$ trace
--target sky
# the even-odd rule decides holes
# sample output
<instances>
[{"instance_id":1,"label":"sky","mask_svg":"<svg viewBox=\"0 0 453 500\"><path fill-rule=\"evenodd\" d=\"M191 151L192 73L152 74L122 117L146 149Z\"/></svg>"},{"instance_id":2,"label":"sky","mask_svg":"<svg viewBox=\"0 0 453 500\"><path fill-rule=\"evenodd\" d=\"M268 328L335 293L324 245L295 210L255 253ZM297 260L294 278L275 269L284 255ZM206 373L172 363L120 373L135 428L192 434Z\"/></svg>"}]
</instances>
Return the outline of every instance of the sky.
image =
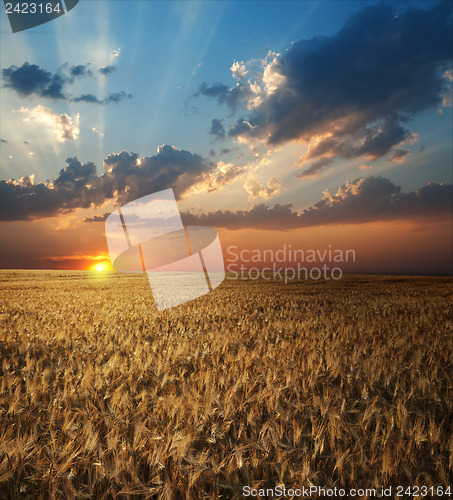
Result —
<instances>
[{"instance_id":1,"label":"sky","mask_svg":"<svg viewBox=\"0 0 453 500\"><path fill-rule=\"evenodd\" d=\"M2 5L1 21L0 166L0 268L90 269L109 262L104 226L105 217L117 207L143 196L172 187L185 224L216 227L225 256L229 247L245 250L281 248L285 245L301 249L354 249L356 261L343 264L345 272L388 274L451 274L453 245L452 98L453 74L453 6L452 2L308 1L164 1L81 0L70 12L46 24L13 34Z\"/></svg>"}]
</instances>

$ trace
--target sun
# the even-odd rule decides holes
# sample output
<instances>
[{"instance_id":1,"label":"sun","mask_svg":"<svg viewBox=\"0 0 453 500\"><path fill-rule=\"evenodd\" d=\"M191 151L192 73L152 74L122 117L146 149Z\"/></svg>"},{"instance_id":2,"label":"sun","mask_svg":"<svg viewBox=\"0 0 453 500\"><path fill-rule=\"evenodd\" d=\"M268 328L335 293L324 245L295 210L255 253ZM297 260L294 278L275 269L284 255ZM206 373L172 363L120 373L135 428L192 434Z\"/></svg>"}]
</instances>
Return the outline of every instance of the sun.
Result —
<instances>
[{"instance_id":1,"label":"sun","mask_svg":"<svg viewBox=\"0 0 453 500\"><path fill-rule=\"evenodd\" d=\"M109 261L105 260L101 260L101 258L96 258L97 262L93 263L89 269L94 272L100 273L113 270L111 265Z\"/></svg>"}]
</instances>

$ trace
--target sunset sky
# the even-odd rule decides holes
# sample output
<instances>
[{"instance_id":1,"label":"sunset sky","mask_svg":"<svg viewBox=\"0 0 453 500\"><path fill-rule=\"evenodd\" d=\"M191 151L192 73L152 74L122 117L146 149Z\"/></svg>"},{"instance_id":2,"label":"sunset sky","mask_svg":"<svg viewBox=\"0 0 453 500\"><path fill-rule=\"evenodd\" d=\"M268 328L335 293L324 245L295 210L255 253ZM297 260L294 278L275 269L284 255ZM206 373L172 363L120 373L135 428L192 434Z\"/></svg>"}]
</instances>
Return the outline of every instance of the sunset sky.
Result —
<instances>
[{"instance_id":1,"label":"sunset sky","mask_svg":"<svg viewBox=\"0 0 453 500\"><path fill-rule=\"evenodd\" d=\"M299 249L355 249L357 260L344 266L344 272L404 274L451 274L453 245L452 98L453 76L453 2L267 1L81 1L72 11L49 23L13 35L2 3L1 28L0 206L1 228L0 268L90 269L109 260L103 220L118 205L167 188L173 188L185 224L214 226L218 230L225 257L230 245L242 249L277 249L286 244Z\"/></svg>"}]
</instances>

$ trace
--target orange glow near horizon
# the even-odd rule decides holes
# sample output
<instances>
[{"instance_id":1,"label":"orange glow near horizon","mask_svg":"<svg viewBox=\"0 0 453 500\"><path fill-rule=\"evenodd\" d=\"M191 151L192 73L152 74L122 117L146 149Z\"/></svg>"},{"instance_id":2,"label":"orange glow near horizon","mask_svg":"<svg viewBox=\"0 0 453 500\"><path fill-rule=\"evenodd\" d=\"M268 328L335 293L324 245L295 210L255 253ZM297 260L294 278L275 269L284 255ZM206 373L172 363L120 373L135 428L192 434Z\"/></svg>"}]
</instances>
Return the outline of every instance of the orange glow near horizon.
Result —
<instances>
[{"instance_id":1,"label":"orange glow near horizon","mask_svg":"<svg viewBox=\"0 0 453 500\"><path fill-rule=\"evenodd\" d=\"M384 221L371 223L309 227L286 230L246 229L229 230L218 228L219 235L226 267L232 264L236 254L244 250L280 250L284 245L301 250L315 249L326 250L331 245L332 249L355 250L356 262L347 262L342 268L345 273L390 274L451 274L452 233L451 218L443 220ZM55 230L55 220L36 220L32 225L28 222L7 222L9 230L4 233L15 236L10 245L2 245L0 260L4 269L44 269L89 271L93 276L104 277L113 271L104 234L96 224L79 224ZM260 266L260 262L249 262L250 267ZM103 271L95 270L102 265ZM28 244L32 238L35 244Z\"/></svg>"}]
</instances>

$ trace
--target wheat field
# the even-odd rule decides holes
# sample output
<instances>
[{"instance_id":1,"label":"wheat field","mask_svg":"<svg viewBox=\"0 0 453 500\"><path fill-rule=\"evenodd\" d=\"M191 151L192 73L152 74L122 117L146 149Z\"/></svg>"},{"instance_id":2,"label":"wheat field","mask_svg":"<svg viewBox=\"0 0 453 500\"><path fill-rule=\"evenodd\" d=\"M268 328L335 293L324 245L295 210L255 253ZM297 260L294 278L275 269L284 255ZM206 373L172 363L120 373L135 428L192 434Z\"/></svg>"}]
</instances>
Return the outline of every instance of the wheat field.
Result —
<instances>
[{"instance_id":1,"label":"wheat field","mask_svg":"<svg viewBox=\"0 0 453 500\"><path fill-rule=\"evenodd\" d=\"M0 498L126 498L195 499L243 498L243 487L307 486L380 488L391 485L448 485L453 471L453 308L453 278L423 278L347 276L337 281L302 281L285 284L275 281L229 281L200 299L158 314L145 275L57 271L1 271L0 340Z\"/></svg>"}]
</instances>

